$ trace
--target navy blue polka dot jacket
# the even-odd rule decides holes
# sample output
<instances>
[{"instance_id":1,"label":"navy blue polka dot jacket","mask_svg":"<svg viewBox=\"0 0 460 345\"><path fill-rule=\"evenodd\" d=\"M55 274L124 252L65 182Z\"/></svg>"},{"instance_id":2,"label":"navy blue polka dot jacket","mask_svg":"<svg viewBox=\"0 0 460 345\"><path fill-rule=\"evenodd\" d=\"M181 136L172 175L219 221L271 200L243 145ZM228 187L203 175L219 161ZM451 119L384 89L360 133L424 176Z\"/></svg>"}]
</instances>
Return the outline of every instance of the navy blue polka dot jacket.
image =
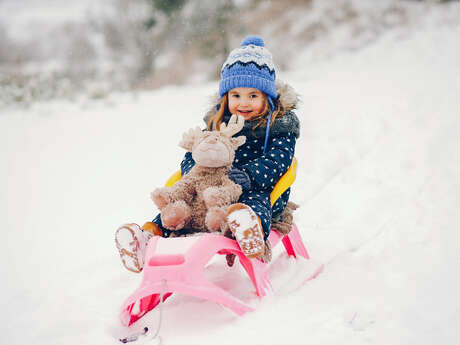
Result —
<instances>
[{"instance_id":1,"label":"navy blue polka dot jacket","mask_svg":"<svg viewBox=\"0 0 460 345\"><path fill-rule=\"evenodd\" d=\"M285 84L278 84L278 97L284 116L277 118L271 127L266 153L263 153L265 133L265 127L261 126L253 130L254 123L246 121L243 130L237 134L246 136L246 143L237 149L233 166L247 173L251 181L251 189L243 191L239 201L251 207L260 217L267 238L270 231L272 217L278 216L284 209L289 198L290 188L285 192L271 208L270 203L270 194L281 176L289 169L294 156L295 146L300 130L299 120L293 110L297 102L297 97L292 88ZM181 164L182 175L188 173L195 163L190 152L187 152ZM207 124L212 113L208 113L204 119ZM226 124L231 116L227 115L222 119Z\"/></svg>"}]
</instances>

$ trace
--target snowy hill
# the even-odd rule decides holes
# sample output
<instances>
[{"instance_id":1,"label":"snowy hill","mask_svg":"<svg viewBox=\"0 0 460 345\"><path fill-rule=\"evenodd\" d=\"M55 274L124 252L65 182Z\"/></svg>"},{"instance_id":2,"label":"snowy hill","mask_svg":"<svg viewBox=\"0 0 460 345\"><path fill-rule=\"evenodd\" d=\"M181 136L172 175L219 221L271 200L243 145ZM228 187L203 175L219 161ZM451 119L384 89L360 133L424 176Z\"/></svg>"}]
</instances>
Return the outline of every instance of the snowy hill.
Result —
<instances>
[{"instance_id":1,"label":"snowy hill","mask_svg":"<svg viewBox=\"0 0 460 345\"><path fill-rule=\"evenodd\" d=\"M301 205L295 217L312 259L326 264L325 271L315 280L301 286L309 262L291 260L278 252L270 268L275 294L259 301L241 267L226 268L223 260L217 260L208 268L211 278L258 310L239 318L219 305L184 296L172 296L165 305L161 333L163 344L281 344L412 344L455 343L458 337L460 279L456 273L460 262L460 191L459 134L460 84L460 25L456 23L430 23L417 31L400 31L387 35L364 49L345 51L328 60L305 63L306 50L280 78L292 83L304 101L298 112L303 126L296 153L300 166L291 199ZM216 89L216 82L165 88L136 94L113 94L104 100L78 103L59 101L36 104L27 110L16 110L0 115L0 188L0 214L4 241L0 256L2 283L2 344L118 344L117 337L126 331L118 324L118 307L139 283L140 277L122 269L113 241L114 230L127 221L143 223L156 213L148 193L175 171L184 152L176 145L183 131L198 124L208 104L208 98ZM155 310L141 321L154 329L159 317Z\"/></svg>"}]
</instances>

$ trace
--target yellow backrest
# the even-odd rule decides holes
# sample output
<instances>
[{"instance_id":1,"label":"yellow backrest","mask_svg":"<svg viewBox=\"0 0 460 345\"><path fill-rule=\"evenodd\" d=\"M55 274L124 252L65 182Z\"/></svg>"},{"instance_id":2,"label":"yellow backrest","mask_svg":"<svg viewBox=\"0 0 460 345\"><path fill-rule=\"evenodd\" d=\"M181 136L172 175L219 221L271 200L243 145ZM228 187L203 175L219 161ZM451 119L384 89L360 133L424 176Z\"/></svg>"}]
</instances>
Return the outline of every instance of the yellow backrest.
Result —
<instances>
[{"instance_id":1,"label":"yellow backrest","mask_svg":"<svg viewBox=\"0 0 460 345\"><path fill-rule=\"evenodd\" d=\"M273 191L271 192L270 197L271 207L278 199L294 182L296 178L297 166L297 160L294 156L294 158L291 165L287 172L280 178L274 187ZM178 170L169 178L165 185L167 187L171 186L181 179L181 172L182 171Z\"/></svg>"},{"instance_id":2,"label":"yellow backrest","mask_svg":"<svg viewBox=\"0 0 460 345\"><path fill-rule=\"evenodd\" d=\"M286 173L279 179L270 195L271 208L272 207L278 199L294 182L296 178L297 166L297 160L294 156L294 158L290 167Z\"/></svg>"},{"instance_id":3,"label":"yellow backrest","mask_svg":"<svg viewBox=\"0 0 460 345\"><path fill-rule=\"evenodd\" d=\"M178 170L169 178L165 185L165 187L170 187L172 186L181 179L181 170Z\"/></svg>"}]
</instances>

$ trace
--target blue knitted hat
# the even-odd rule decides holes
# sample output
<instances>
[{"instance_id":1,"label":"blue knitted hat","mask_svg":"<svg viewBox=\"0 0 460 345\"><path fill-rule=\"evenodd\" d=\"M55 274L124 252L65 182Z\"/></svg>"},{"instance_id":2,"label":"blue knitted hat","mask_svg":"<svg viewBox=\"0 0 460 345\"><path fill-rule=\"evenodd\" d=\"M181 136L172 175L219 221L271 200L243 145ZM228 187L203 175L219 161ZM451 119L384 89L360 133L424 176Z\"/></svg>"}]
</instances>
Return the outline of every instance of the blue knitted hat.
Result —
<instances>
[{"instance_id":1,"label":"blue knitted hat","mask_svg":"<svg viewBox=\"0 0 460 345\"><path fill-rule=\"evenodd\" d=\"M263 92L272 99L276 99L277 95L277 89L275 83L275 71L271 53L265 48L263 39L258 36L252 35L246 37L242 42L240 47L231 52L222 67L221 74L221 79L219 87L219 92L220 98L231 89L241 87L246 87L255 88Z\"/></svg>"},{"instance_id":2,"label":"blue knitted hat","mask_svg":"<svg viewBox=\"0 0 460 345\"><path fill-rule=\"evenodd\" d=\"M221 79L219 87L219 96L221 97L233 88L244 87L255 88L265 93L267 96L270 107L270 113L267 120L269 124L274 107L274 102L277 97L277 89L275 83L276 75L271 53L265 47L264 41L261 37L254 35L250 35L243 39L240 47L231 51L221 70ZM269 134L269 126L267 126L264 149L265 151Z\"/></svg>"}]
</instances>

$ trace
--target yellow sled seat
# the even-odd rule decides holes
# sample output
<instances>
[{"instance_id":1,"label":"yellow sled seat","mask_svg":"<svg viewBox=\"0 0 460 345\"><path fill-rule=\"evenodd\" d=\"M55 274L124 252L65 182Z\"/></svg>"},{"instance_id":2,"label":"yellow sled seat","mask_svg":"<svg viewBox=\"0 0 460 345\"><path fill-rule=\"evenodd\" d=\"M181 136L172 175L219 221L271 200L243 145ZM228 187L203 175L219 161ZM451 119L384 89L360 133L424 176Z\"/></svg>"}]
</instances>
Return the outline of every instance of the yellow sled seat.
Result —
<instances>
[{"instance_id":1,"label":"yellow sled seat","mask_svg":"<svg viewBox=\"0 0 460 345\"><path fill-rule=\"evenodd\" d=\"M294 156L294 158L291 165L287 172L279 179L270 195L271 206L273 206L278 199L294 182L296 178L297 166L297 160ZM171 186L181 179L181 172L182 171L178 170L169 178L165 185L167 187Z\"/></svg>"}]
</instances>

